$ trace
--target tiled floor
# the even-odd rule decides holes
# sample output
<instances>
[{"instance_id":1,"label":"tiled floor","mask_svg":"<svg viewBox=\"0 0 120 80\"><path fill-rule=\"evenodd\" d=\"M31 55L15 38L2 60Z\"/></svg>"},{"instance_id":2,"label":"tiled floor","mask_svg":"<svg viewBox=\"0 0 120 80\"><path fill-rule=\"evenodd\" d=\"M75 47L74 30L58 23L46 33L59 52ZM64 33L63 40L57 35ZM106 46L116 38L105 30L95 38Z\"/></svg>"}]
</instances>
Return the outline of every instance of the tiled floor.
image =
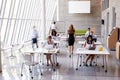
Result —
<instances>
[{"instance_id":1,"label":"tiled floor","mask_svg":"<svg viewBox=\"0 0 120 80\"><path fill-rule=\"evenodd\" d=\"M79 67L79 70L76 71L76 64L77 58L75 54L73 57L73 59L68 57L67 48L63 45L61 45L60 54L58 56L58 61L60 65L60 66L56 68L56 71L53 71L53 69L51 69L51 66L47 67L46 65L41 65L42 70L43 74L43 76L39 75L39 71L36 66L34 69L34 80L90 80L120 80L120 61L116 60L115 55L115 51L110 51L111 55L108 56L108 71L109 72L105 73L103 68L100 66L102 66L102 62L101 57L99 57L98 62L98 66L91 66L93 67L87 66L89 67L83 66ZM24 71L23 72L23 76L22 78L20 72L21 68L21 64L23 60L23 59L20 52L17 51L15 54L17 57L15 59L11 59L7 57L10 55L9 51L4 53L3 53L2 57L3 63L3 71L4 72L0 73L0 80L31 80L29 72L28 67L25 67Z\"/></svg>"}]
</instances>

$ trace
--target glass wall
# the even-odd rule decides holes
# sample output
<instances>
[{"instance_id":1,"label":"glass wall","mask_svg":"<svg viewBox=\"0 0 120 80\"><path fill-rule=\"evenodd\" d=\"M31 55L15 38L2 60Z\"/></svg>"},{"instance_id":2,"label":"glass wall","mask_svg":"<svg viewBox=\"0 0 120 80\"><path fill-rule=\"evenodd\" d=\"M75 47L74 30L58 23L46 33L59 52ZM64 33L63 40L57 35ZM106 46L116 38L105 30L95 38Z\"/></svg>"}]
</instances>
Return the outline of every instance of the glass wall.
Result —
<instances>
[{"instance_id":1,"label":"glass wall","mask_svg":"<svg viewBox=\"0 0 120 80\"><path fill-rule=\"evenodd\" d=\"M41 25L42 16L41 15L41 7L42 9L41 2L43 0L0 0L0 30L1 38L1 42L9 45L17 43L19 43L31 40L31 31L33 26L36 26L37 30L38 28L39 33L39 37L41 37L42 28ZM55 14L56 8L56 0L45 0L46 4L45 3L46 8L45 6L46 12L45 10L46 14L46 26L44 27L47 27L46 30L47 28L46 32L48 32L50 24L51 24L51 20L52 21Z\"/></svg>"}]
</instances>

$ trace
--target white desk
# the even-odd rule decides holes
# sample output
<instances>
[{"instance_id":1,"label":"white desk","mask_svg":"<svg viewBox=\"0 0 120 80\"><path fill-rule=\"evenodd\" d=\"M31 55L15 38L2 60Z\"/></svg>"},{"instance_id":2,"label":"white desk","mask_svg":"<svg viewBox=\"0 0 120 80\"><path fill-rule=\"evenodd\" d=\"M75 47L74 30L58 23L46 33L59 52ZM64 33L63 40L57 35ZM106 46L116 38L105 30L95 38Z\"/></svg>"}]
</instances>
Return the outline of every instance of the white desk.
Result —
<instances>
[{"instance_id":1,"label":"white desk","mask_svg":"<svg viewBox=\"0 0 120 80\"><path fill-rule=\"evenodd\" d=\"M60 40L54 40L53 38L53 42L57 44L60 44ZM45 43L47 41L45 40L41 40L40 43Z\"/></svg>"},{"instance_id":2,"label":"white desk","mask_svg":"<svg viewBox=\"0 0 120 80\"><path fill-rule=\"evenodd\" d=\"M48 50L42 47L39 48L35 50L36 51L30 50L24 51L25 54L30 54L31 55L31 59L32 57L34 61L34 54L39 54L40 56L40 63L41 61L41 55L43 55L49 53L53 55L53 61L57 66L59 65L57 61L57 55L56 55L58 51L59 50L54 48L50 50ZM56 56L56 61L55 59ZM34 62L33 60L32 62ZM56 62L57 63L55 63L55 62Z\"/></svg>"},{"instance_id":3,"label":"white desk","mask_svg":"<svg viewBox=\"0 0 120 80\"><path fill-rule=\"evenodd\" d=\"M24 51L24 53L41 53L39 54L45 53L49 53L53 54L57 53L57 49L48 50L44 48L40 48L36 50L32 50Z\"/></svg>"},{"instance_id":4,"label":"white desk","mask_svg":"<svg viewBox=\"0 0 120 80\"><path fill-rule=\"evenodd\" d=\"M99 41L95 42L96 45L101 45L103 44ZM79 44L83 45L85 42L86 41L78 41Z\"/></svg>"},{"instance_id":5,"label":"white desk","mask_svg":"<svg viewBox=\"0 0 120 80\"><path fill-rule=\"evenodd\" d=\"M77 66L76 70L78 70L79 58L80 57L85 54L92 54L99 55L103 55L103 68L104 66L104 62L106 64L105 71L106 73L107 71L107 64L106 55L109 55L110 54L107 49L103 48L103 51L99 51L99 47L101 46L96 46L96 49L94 50L90 50L83 48L77 48L76 52L74 53L78 55L77 62ZM82 57L80 62L81 63L82 63ZM82 64L80 64L80 65L81 65Z\"/></svg>"},{"instance_id":6,"label":"white desk","mask_svg":"<svg viewBox=\"0 0 120 80\"><path fill-rule=\"evenodd\" d=\"M68 39L67 35L64 35L60 36L61 41L62 40L66 40L65 41Z\"/></svg>"},{"instance_id":7,"label":"white desk","mask_svg":"<svg viewBox=\"0 0 120 80\"><path fill-rule=\"evenodd\" d=\"M57 40L52 41L57 44L60 44L60 42L61 41Z\"/></svg>"}]
</instances>

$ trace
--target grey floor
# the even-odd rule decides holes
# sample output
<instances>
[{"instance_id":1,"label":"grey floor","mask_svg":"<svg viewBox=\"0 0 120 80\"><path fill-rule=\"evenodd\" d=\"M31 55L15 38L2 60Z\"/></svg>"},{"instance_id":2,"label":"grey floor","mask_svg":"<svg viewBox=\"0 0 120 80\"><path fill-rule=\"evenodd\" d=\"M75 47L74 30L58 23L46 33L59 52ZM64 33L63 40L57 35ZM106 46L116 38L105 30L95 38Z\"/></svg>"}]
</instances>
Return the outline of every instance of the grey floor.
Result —
<instances>
[{"instance_id":1,"label":"grey floor","mask_svg":"<svg viewBox=\"0 0 120 80\"><path fill-rule=\"evenodd\" d=\"M54 72L53 69L52 70L51 66L46 66L46 64L44 65L41 64L41 68L43 73L43 76L39 75L39 71L36 66L34 69L34 80L120 80L120 61L116 60L115 55L115 51L110 51L111 54L108 57L108 61L107 59L108 65L108 72L105 72L103 68L102 67L102 60L100 56L98 59L97 66L91 66L93 67L87 66L89 67L83 66L79 67L79 70L76 71L77 57L78 56L74 55L73 58L69 58L69 56L67 52L67 49L64 43L60 45L60 53L58 55L58 61L60 65L61 66L56 67L56 69ZM23 59L20 52L19 51L15 51L17 52L13 55L16 55L16 57L15 59L11 59L8 57L10 54L9 50L7 53L7 51L2 54L2 64L3 70L1 74L0 72L0 80L31 80L31 79L28 68L26 65L23 72L23 77L21 77L20 69L21 71L21 65L23 61ZM77 45L78 48L80 46L76 43L74 44ZM47 60L43 59L45 60L44 62ZM75 48L76 50L76 47Z\"/></svg>"}]
</instances>

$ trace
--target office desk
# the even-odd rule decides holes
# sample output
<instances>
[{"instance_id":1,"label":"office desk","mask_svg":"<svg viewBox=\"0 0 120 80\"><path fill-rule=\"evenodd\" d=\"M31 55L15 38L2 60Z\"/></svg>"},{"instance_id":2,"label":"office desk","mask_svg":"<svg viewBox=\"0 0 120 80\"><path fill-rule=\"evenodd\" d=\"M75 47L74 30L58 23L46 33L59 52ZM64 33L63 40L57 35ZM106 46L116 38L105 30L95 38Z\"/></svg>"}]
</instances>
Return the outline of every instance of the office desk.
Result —
<instances>
[{"instance_id":1,"label":"office desk","mask_svg":"<svg viewBox=\"0 0 120 80\"><path fill-rule=\"evenodd\" d=\"M60 39L64 41L66 41L68 39L67 35L63 35L59 37L61 38Z\"/></svg>"},{"instance_id":2,"label":"office desk","mask_svg":"<svg viewBox=\"0 0 120 80\"><path fill-rule=\"evenodd\" d=\"M53 55L53 62L55 63L56 61L56 66L60 65L57 63L57 55L58 49L55 49L55 48L47 50L47 49L40 47L40 48L33 51L33 50L24 51L25 54L30 54L33 60L32 62L34 63L35 62L34 59L34 54L39 54L40 56L40 62L42 62L41 59L42 59L41 55L43 55L49 53ZM55 62L55 58L56 56L56 60Z\"/></svg>"},{"instance_id":3,"label":"office desk","mask_svg":"<svg viewBox=\"0 0 120 80\"><path fill-rule=\"evenodd\" d=\"M90 50L83 48L77 48L76 52L74 53L78 55L77 62L77 66L76 70L78 70L79 60L80 56L81 57L80 66L82 62L82 55L89 54L102 55L103 57L103 68L104 66L104 62L105 64L105 72L107 72L107 64L106 55L110 55L110 54L107 49L103 47L103 51L99 51L100 46L96 46L96 49L94 50Z\"/></svg>"},{"instance_id":4,"label":"office desk","mask_svg":"<svg viewBox=\"0 0 120 80\"><path fill-rule=\"evenodd\" d=\"M103 44L99 41L95 42L96 45L101 45ZM83 45L85 42L86 41L78 41L79 44Z\"/></svg>"}]
</instances>

